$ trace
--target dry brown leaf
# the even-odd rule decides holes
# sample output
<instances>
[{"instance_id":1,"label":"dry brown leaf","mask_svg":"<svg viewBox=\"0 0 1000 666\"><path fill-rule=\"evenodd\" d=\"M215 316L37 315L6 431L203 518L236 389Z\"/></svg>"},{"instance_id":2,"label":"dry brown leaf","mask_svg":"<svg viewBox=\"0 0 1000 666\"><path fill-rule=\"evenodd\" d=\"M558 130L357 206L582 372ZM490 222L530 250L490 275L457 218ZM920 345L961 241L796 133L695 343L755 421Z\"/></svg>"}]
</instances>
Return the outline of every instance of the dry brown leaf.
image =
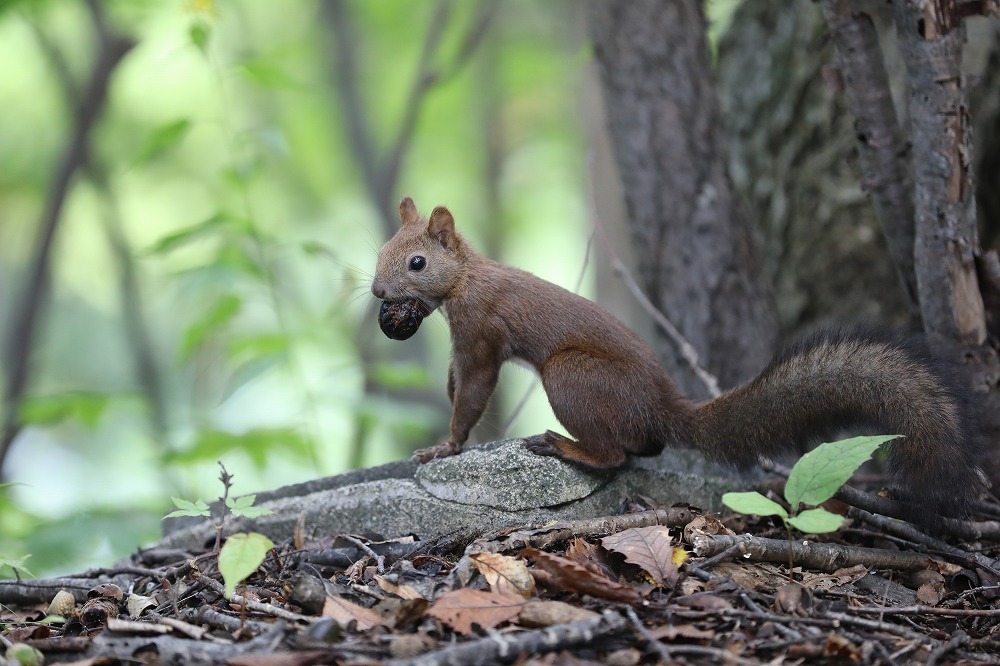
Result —
<instances>
[{"instance_id":1,"label":"dry brown leaf","mask_svg":"<svg viewBox=\"0 0 1000 666\"><path fill-rule=\"evenodd\" d=\"M376 574L374 579L381 589L388 593L407 600L418 599L425 598L416 589L409 585L394 583L381 576Z\"/></svg>"},{"instance_id":2,"label":"dry brown leaf","mask_svg":"<svg viewBox=\"0 0 1000 666\"><path fill-rule=\"evenodd\" d=\"M626 603L637 603L642 597L635 589L621 584L609 578L599 575L579 564L564 558L529 547L522 551L520 556L531 560L535 566L549 574L551 582L555 582L557 586L565 590Z\"/></svg>"},{"instance_id":3,"label":"dry brown leaf","mask_svg":"<svg viewBox=\"0 0 1000 666\"><path fill-rule=\"evenodd\" d=\"M858 647L845 637L832 631L828 634L826 643L823 650L823 656L834 659L839 662L844 663L858 663L862 661L862 654Z\"/></svg>"},{"instance_id":4,"label":"dry brown leaf","mask_svg":"<svg viewBox=\"0 0 1000 666\"><path fill-rule=\"evenodd\" d=\"M953 576L962 571L963 567L952 563L940 561L940 560L931 559L928 568L932 569L945 576Z\"/></svg>"},{"instance_id":5,"label":"dry brown leaf","mask_svg":"<svg viewBox=\"0 0 1000 666\"><path fill-rule=\"evenodd\" d=\"M919 586L916 591L916 598L922 604L929 606L938 606L944 595L944 585L939 583L929 582Z\"/></svg>"},{"instance_id":6,"label":"dry brown leaf","mask_svg":"<svg viewBox=\"0 0 1000 666\"><path fill-rule=\"evenodd\" d=\"M325 600L322 615L333 619L342 625L346 625L353 620L357 622L357 630L362 631L367 631L382 621L382 617L373 610L359 605L339 597L328 596Z\"/></svg>"},{"instance_id":7,"label":"dry brown leaf","mask_svg":"<svg viewBox=\"0 0 1000 666\"><path fill-rule=\"evenodd\" d=\"M674 549L668 528L661 526L644 527L628 529L601 539L602 546L609 550L622 554L627 561L640 567L658 584L670 588L676 584L679 573L678 568L673 559Z\"/></svg>"},{"instance_id":8,"label":"dry brown leaf","mask_svg":"<svg viewBox=\"0 0 1000 666\"><path fill-rule=\"evenodd\" d=\"M588 619L599 615L594 611L559 601L547 600L537 600L528 602L521 611L518 621L519 625L527 627L544 627L569 623L574 621Z\"/></svg>"},{"instance_id":9,"label":"dry brown leaf","mask_svg":"<svg viewBox=\"0 0 1000 666\"><path fill-rule=\"evenodd\" d=\"M613 579L617 577L615 570L609 563L607 551L581 538L577 537L568 543L565 553L566 558L579 564L599 575L606 576Z\"/></svg>"},{"instance_id":10,"label":"dry brown leaf","mask_svg":"<svg viewBox=\"0 0 1000 666\"><path fill-rule=\"evenodd\" d=\"M708 515L704 515L696 517L684 527L684 538L686 542L691 543L694 536L699 535L716 535L725 534L732 535L735 533L725 526L718 518Z\"/></svg>"},{"instance_id":11,"label":"dry brown leaf","mask_svg":"<svg viewBox=\"0 0 1000 666\"><path fill-rule=\"evenodd\" d=\"M803 572L800 582L806 587L813 590L822 591L830 590L853 583L868 574L868 568L864 565L860 564L851 567L839 569L831 574Z\"/></svg>"},{"instance_id":12,"label":"dry brown leaf","mask_svg":"<svg viewBox=\"0 0 1000 666\"><path fill-rule=\"evenodd\" d=\"M459 633L470 636L473 632L473 624L486 628L493 628L518 616L524 605L524 600L518 596L465 588L461 588L441 595L427 610L427 614L436 618Z\"/></svg>"},{"instance_id":13,"label":"dry brown leaf","mask_svg":"<svg viewBox=\"0 0 1000 666\"><path fill-rule=\"evenodd\" d=\"M744 589L751 590L775 590L786 582L788 577L778 570L757 563L753 564L745 562L721 562L710 568L711 572L723 578L727 578Z\"/></svg>"},{"instance_id":14,"label":"dry brown leaf","mask_svg":"<svg viewBox=\"0 0 1000 666\"><path fill-rule=\"evenodd\" d=\"M513 557L496 553L482 552L471 555L470 558L477 569L486 579L493 591L498 593L515 595L525 599L530 598L535 589L535 583L524 561Z\"/></svg>"}]
</instances>

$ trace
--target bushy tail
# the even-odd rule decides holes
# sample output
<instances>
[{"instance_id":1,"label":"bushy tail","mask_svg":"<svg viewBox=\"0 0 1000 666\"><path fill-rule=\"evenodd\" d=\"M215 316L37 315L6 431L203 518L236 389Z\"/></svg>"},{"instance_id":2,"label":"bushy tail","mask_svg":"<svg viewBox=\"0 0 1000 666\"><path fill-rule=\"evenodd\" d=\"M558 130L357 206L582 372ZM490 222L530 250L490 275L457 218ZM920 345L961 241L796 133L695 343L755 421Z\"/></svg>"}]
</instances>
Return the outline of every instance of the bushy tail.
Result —
<instances>
[{"instance_id":1,"label":"bushy tail","mask_svg":"<svg viewBox=\"0 0 1000 666\"><path fill-rule=\"evenodd\" d=\"M854 435L897 434L905 438L893 441L885 470L897 497L938 514L961 516L968 512L969 504L989 488L982 469L988 447L968 389L952 369L931 354L921 339L901 332L889 332L869 327L824 329L784 349L755 380L697 408L698 443L709 455L745 466L755 464L760 456L774 457L804 450L818 443Z\"/></svg>"}]
</instances>

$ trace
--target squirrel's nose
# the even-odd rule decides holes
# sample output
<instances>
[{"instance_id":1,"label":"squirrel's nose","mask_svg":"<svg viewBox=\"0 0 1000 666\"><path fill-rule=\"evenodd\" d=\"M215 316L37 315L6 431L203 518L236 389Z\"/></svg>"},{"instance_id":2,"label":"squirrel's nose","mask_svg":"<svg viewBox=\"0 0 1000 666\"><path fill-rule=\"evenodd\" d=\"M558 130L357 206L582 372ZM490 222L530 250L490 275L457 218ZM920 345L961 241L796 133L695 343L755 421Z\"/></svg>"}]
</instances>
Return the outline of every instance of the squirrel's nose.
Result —
<instances>
[{"instance_id":1,"label":"squirrel's nose","mask_svg":"<svg viewBox=\"0 0 1000 666\"><path fill-rule=\"evenodd\" d=\"M386 295L386 290L382 285L377 283L373 283L371 290L375 297L380 299L384 299Z\"/></svg>"}]
</instances>

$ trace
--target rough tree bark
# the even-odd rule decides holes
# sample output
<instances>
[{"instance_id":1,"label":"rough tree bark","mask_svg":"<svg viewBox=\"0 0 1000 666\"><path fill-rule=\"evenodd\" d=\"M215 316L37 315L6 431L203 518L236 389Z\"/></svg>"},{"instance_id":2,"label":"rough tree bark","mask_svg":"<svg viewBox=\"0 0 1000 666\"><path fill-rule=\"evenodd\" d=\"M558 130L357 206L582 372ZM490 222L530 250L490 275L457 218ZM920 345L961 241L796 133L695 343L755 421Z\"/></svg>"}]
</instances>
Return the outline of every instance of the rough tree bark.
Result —
<instances>
[{"instance_id":1,"label":"rough tree bark","mask_svg":"<svg viewBox=\"0 0 1000 666\"><path fill-rule=\"evenodd\" d=\"M914 183L916 238L914 253L920 304L926 333L933 347L959 361L962 353L979 349L986 340L985 312L976 274L975 256L979 248L971 164L972 146L970 120L961 61L966 29L949 1L920 3L898 0L893 4L896 29L904 56L909 84L908 108L911 126L912 164Z\"/></svg>"},{"instance_id":2,"label":"rough tree bark","mask_svg":"<svg viewBox=\"0 0 1000 666\"><path fill-rule=\"evenodd\" d=\"M694 345L706 367L718 376L723 388L755 376L770 357L777 337L777 318L769 288L757 258L750 225L740 211L727 171L728 157L722 134L701 1L689 0L668 3L632 0L595 2L590 5L589 22L608 112L609 124L625 193L625 200L638 266L638 279L652 301ZM705 389L665 338L658 338L658 351L670 374L686 394L704 398Z\"/></svg>"},{"instance_id":3,"label":"rough tree bark","mask_svg":"<svg viewBox=\"0 0 1000 666\"><path fill-rule=\"evenodd\" d=\"M897 115L873 17L856 0L825 0L822 4L823 13L835 48L842 88L849 103L854 120L854 131L863 174L863 188L869 195L902 283L907 303L919 319L918 289L914 258L914 211L913 188L902 130Z\"/></svg>"},{"instance_id":4,"label":"rough tree bark","mask_svg":"<svg viewBox=\"0 0 1000 666\"><path fill-rule=\"evenodd\" d=\"M910 318L910 311L872 207L862 188L852 119L843 95L833 95L821 75L822 66L833 61L832 45L818 5L811 3L742 2L719 42L718 73L723 122L731 152L730 174L757 225L762 244L764 265L774 289L783 330L789 333L814 327L820 322L870 320L903 326ZM892 81L896 62L887 63Z\"/></svg>"}]
</instances>

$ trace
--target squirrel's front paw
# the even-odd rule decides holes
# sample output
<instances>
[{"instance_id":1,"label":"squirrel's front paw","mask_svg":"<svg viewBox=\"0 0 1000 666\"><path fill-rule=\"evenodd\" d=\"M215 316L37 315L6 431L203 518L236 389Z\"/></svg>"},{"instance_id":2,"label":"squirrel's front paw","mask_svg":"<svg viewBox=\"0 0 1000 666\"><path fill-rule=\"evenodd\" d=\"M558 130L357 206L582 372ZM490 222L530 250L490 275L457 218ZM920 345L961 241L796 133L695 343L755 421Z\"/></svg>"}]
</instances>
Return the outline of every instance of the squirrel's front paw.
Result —
<instances>
[{"instance_id":1,"label":"squirrel's front paw","mask_svg":"<svg viewBox=\"0 0 1000 666\"><path fill-rule=\"evenodd\" d=\"M449 441L438 445L417 450L413 453L412 457L421 463L426 463L436 458L441 458L459 454L462 450L462 446Z\"/></svg>"}]
</instances>

